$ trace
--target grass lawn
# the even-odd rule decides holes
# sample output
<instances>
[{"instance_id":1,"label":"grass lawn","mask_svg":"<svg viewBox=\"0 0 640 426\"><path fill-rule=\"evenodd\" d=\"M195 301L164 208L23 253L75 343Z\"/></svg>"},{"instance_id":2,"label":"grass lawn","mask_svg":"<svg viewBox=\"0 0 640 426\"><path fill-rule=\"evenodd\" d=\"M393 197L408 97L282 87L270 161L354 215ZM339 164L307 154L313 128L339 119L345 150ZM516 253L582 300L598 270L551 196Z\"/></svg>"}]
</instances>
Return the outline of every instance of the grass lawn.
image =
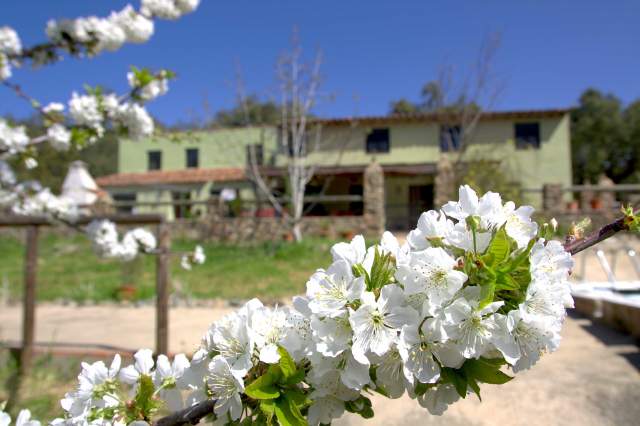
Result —
<instances>
[{"instance_id":1,"label":"grass lawn","mask_svg":"<svg viewBox=\"0 0 640 426\"><path fill-rule=\"evenodd\" d=\"M329 250L333 242L328 240L308 239L299 244L283 242L246 246L219 244L202 244L207 256L207 262L186 272L179 266L180 256L173 256L171 274L174 291L197 298L247 299L255 296L268 301L304 292L306 280L318 267L328 267L331 260ZM155 257L145 256L128 263L99 259L93 254L89 241L82 235L67 237L45 234L40 237L38 268L38 300L68 299L77 301L88 300L102 301L120 299L119 289L124 284L131 284L138 288L134 299L149 299L155 294ZM24 248L22 239L2 236L0 240L0 291L8 287L11 298L19 298L22 293ZM189 251L196 245L193 241L178 241L172 243L172 251Z\"/></svg>"},{"instance_id":2,"label":"grass lawn","mask_svg":"<svg viewBox=\"0 0 640 426\"><path fill-rule=\"evenodd\" d=\"M23 385L23 397L15 411L11 413L15 419L18 409L26 408L31 410L33 419L39 420L44 424L48 421L62 416L63 412L59 402L66 392L72 391L77 385L77 376L80 370L80 364L81 358L77 357L64 358L42 355L34 358L33 368L29 370L29 374ZM10 356L8 350L0 350L0 402L7 401L11 393L10 384L16 369L14 360ZM86 358L90 362L94 360Z\"/></svg>"}]
</instances>

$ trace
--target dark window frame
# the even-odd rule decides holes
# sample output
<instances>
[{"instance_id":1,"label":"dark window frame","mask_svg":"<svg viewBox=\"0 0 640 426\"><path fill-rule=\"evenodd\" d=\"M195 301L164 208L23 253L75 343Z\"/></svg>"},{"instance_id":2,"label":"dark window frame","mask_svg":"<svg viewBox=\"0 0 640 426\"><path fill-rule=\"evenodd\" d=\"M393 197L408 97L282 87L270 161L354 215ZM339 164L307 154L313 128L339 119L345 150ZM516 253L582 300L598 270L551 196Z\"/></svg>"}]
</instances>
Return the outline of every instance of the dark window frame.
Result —
<instances>
[{"instance_id":1,"label":"dark window frame","mask_svg":"<svg viewBox=\"0 0 640 426\"><path fill-rule=\"evenodd\" d=\"M137 201L137 192L122 192L120 193L115 193L111 196L115 204L116 213L127 214L133 214L134 205ZM116 205L120 202L126 203L124 205Z\"/></svg>"},{"instance_id":2,"label":"dark window frame","mask_svg":"<svg viewBox=\"0 0 640 426\"><path fill-rule=\"evenodd\" d=\"M365 143L365 149L366 153L390 153L391 147L390 128L373 128L367 135Z\"/></svg>"},{"instance_id":3,"label":"dark window frame","mask_svg":"<svg viewBox=\"0 0 640 426\"><path fill-rule=\"evenodd\" d=\"M147 153L147 170L150 171L158 170L162 170L162 150L148 150Z\"/></svg>"},{"instance_id":4,"label":"dark window frame","mask_svg":"<svg viewBox=\"0 0 640 426\"><path fill-rule=\"evenodd\" d=\"M197 148L186 148L185 151L185 162L186 168L199 168L199 149ZM195 154L195 157L192 157L193 154Z\"/></svg>"},{"instance_id":5,"label":"dark window frame","mask_svg":"<svg viewBox=\"0 0 640 426\"><path fill-rule=\"evenodd\" d=\"M440 152L456 152L460 150L462 146L461 140L462 132L462 126L458 125L442 124L439 131L440 147Z\"/></svg>"},{"instance_id":6,"label":"dark window frame","mask_svg":"<svg viewBox=\"0 0 640 426\"><path fill-rule=\"evenodd\" d=\"M518 123L514 123L514 136L515 146L517 150L536 149L540 149L541 147L540 122L520 122Z\"/></svg>"}]
</instances>

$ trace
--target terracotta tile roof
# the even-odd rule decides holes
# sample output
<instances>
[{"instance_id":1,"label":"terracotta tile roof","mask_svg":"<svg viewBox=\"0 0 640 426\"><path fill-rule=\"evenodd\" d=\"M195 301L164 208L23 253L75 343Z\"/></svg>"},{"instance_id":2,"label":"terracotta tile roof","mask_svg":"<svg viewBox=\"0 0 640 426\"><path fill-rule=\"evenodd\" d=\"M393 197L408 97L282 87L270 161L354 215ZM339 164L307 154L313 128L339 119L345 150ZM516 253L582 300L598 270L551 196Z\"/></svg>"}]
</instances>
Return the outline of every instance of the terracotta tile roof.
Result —
<instances>
[{"instance_id":1,"label":"terracotta tile roof","mask_svg":"<svg viewBox=\"0 0 640 426\"><path fill-rule=\"evenodd\" d=\"M139 173L126 173L114 174L96 178L97 184L102 187L135 186L141 186L161 184L192 183L204 183L212 181L220 182L245 180L245 172L243 168L223 168L207 169L193 168L195 169L171 170L167 171L157 170Z\"/></svg>"},{"instance_id":2,"label":"terracotta tile roof","mask_svg":"<svg viewBox=\"0 0 640 426\"><path fill-rule=\"evenodd\" d=\"M362 116L331 118L321 118L315 121L323 124L330 125L392 123L407 122L444 122L455 121L460 118L452 114L440 113L416 113L412 114L406 114L375 116ZM563 108L561 109L527 110L499 111L489 111L485 112L481 115L480 119L484 121L497 120L519 120L562 117L573 110L569 108Z\"/></svg>"}]
</instances>

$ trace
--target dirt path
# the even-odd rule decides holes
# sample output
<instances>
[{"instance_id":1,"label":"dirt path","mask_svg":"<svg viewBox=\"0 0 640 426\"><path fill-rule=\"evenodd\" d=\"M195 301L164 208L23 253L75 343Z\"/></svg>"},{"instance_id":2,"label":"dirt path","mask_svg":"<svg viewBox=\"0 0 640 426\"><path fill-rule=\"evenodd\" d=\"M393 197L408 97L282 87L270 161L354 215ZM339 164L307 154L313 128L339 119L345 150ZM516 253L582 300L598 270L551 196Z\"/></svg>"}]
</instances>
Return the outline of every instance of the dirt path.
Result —
<instances>
[{"instance_id":1,"label":"dirt path","mask_svg":"<svg viewBox=\"0 0 640 426\"><path fill-rule=\"evenodd\" d=\"M110 345L133 350L140 348L154 348L154 327L155 313L153 307L124 307L109 305L104 305L81 307L69 307L53 305L38 306L36 313L36 342L44 342ZM197 347L203 334L211 323L231 311L231 308L218 309L206 308L172 308L170 312L170 351L174 353L181 352L192 353ZM18 307L0 308L0 340L20 341L21 311Z\"/></svg>"},{"instance_id":2,"label":"dirt path","mask_svg":"<svg viewBox=\"0 0 640 426\"><path fill-rule=\"evenodd\" d=\"M483 385L483 403L471 396L455 405L442 417L431 417L413 401L406 398L390 401L375 397L376 418L366 425L390 425L421 424L454 426L459 425L635 425L640 417L640 377L636 367L640 366L640 354L631 339L582 319L569 318L563 332L563 341L559 352L546 357L533 369L520 375L514 381L502 386ZM109 344L128 348L153 347L153 309L149 307L133 308L106 306L82 307L68 307L45 305L39 307L37 313L37 340L44 341ZM195 308L176 308L171 311L170 347L172 352L193 351L210 322L222 316L230 309ZM18 340L19 336L20 314L19 307L0 308L0 339ZM335 424L354 426L366 423L361 418L348 416Z\"/></svg>"}]
</instances>

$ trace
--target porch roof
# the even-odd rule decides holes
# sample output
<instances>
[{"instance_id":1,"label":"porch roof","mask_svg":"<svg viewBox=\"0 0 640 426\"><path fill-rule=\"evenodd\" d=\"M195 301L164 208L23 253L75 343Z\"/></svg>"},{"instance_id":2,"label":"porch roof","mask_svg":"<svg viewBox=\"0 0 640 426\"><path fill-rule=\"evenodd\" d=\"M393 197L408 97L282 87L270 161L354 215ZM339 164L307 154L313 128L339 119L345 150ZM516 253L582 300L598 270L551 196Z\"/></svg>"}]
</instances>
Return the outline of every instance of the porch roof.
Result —
<instances>
[{"instance_id":1,"label":"porch roof","mask_svg":"<svg viewBox=\"0 0 640 426\"><path fill-rule=\"evenodd\" d=\"M409 164L385 164L381 165L385 174L413 175L434 174L437 172L437 164L435 163ZM346 165L342 166L339 165L335 166L319 166L315 168L314 175L333 175L360 174L364 173L367 165ZM268 176L281 176L287 173L286 168L280 168L272 167L272 168L262 168L263 173Z\"/></svg>"},{"instance_id":2,"label":"porch roof","mask_svg":"<svg viewBox=\"0 0 640 426\"><path fill-rule=\"evenodd\" d=\"M179 184L240 181L245 180L245 170L242 168L211 168L207 169L193 168L192 169L172 170L157 170L144 172L130 173L121 173L104 176L96 179L97 184L102 187L148 186L152 185L169 184Z\"/></svg>"}]
</instances>

